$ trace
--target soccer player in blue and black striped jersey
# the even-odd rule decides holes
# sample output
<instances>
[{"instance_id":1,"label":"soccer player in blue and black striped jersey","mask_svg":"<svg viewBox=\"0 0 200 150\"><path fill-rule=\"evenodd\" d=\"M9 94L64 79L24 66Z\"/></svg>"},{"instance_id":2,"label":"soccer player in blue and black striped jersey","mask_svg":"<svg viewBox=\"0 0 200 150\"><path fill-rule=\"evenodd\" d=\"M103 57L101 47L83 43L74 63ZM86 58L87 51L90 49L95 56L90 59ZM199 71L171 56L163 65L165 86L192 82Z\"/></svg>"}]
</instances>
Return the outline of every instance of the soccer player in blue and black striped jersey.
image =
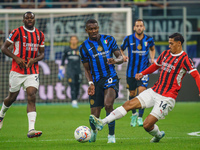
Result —
<instances>
[{"instance_id":1,"label":"soccer player in blue and black striped jersey","mask_svg":"<svg viewBox=\"0 0 200 150\"><path fill-rule=\"evenodd\" d=\"M152 64L154 61L155 51L155 47L153 38L144 34L145 27L144 25L144 21L141 19L137 19L135 22L134 29L134 33L130 35L125 37L122 43L121 48L121 52L123 56L124 61L127 62L128 60L127 73L126 71L127 83L127 89L129 89L129 100L133 99L136 95L147 89L149 79L148 75L145 75L141 80L137 81L135 78L136 73L140 73L148 67L149 63L148 55L150 54L151 62ZM144 112L144 109L139 109L139 116L135 109L133 111L132 109L131 123L130 123L132 127L135 127L136 125L141 126L143 126L143 121L142 117ZM128 56L125 56L124 51L125 51L128 46Z\"/></svg>"},{"instance_id":2,"label":"soccer player in blue and black striped jersey","mask_svg":"<svg viewBox=\"0 0 200 150\"><path fill-rule=\"evenodd\" d=\"M106 35L99 34L99 28L98 23L95 19L91 19L86 22L86 27L85 29L88 34L89 38L83 42L79 49L80 53L81 60L83 64L85 71L85 75L89 83L88 93L90 102L91 114L99 118L101 110L104 106L106 111L107 115L113 111L113 104L115 99L118 95L119 84L119 80L116 72L114 64L119 64L123 63L123 58L119 48L114 37ZM114 132L115 126L115 122L111 122L108 126L109 128L108 143L115 143L115 136ZM90 141L91 143L96 141L97 132L96 128L89 118L90 122L90 125L92 129L91 131L92 135ZM113 58L113 53L116 58Z\"/></svg>"}]
</instances>

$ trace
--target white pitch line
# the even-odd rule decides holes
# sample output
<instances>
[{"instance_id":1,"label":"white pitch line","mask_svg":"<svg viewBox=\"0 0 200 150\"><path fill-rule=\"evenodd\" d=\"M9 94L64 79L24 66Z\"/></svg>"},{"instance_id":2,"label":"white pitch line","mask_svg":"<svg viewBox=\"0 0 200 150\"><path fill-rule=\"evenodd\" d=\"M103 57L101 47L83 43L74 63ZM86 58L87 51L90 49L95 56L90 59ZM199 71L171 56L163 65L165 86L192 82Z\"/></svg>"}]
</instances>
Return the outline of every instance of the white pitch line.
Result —
<instances>
[{"instance_id":1,"label":"white pitch line","mask_svg":"<svg viewBox=\"0 0 200 150\"><path fill-rule=\"evenodd\" d=\"M75 141L75 139L52 139L42 140L36 139L38 140L33 140L31 141L38 142L46 142L61 141ZM151 137L146 137L140 138L134 137L132 138L115 138L118 140L127 140L134 139L132 140L137 139L146 139L144 140L149 139L150 141ZM19 143L24 142L28 142L31 140L27 140L21 141L23 140L16 141L18 140L10 141L12 140L9 140L5 141L0 141L0 143L12 143L21 142ZM200 138L198 137L163 137L166 139L187 139L196 138ZM102 141L107 140L107 138L98 138L98 141Z\"/></svg>"}]
</instances>

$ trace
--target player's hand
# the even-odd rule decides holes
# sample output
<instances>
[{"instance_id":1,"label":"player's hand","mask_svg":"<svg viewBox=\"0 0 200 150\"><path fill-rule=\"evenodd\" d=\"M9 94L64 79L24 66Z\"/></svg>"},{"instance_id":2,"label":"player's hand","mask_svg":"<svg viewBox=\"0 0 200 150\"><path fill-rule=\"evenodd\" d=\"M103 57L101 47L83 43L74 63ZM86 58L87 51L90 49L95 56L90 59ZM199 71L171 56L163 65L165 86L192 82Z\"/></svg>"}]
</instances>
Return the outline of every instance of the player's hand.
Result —
<instances>
[{"instance_id":1,"label":"player's hand","mask_svg":"<svg viewBox=\"0 0 200 150\"><path fill-rule=\"evenodd\" d=\"M31 58L27 57L28 61L27 65L26 63L26 68L28 68L32 66L35 62L33 58Z\"/></svg>"},{"instance_id":2,"label":"player's hand","mask_svg":"<svg viewBox=\"0 0 200 150\"><path fill-rule=\"evenodd\" d=\"M26 66L26 61L25 60L21 58L16 56L15 58L14 58L16 62L19 66L21 68L25 68Z\"/></svg>"},{"instance_id":3,"label":"player's hand","mask_svg":"<svg viewBox=\"0 0 200 150\"><path fill-rule=\"evenodd\" d=\"M122 55L123 57L124 62L127 62L128 60L128 56Z\"/></svg>"},{"instance_id":4,"label":"player's hand","mask_svg":"<svg viewBox=\"0 0 200 150\"><path fill-rule=\"evenodd\" d=\"M137 73L135 76L136 80L140 80L143 76L143 74L141 73Z\"/></svg>"},{"instance_id":5,"label":"player's hand","mask_svg":"<svg viewBox=\"0 0 200 150\"><path fill-rule=\"evenodd\" d=\"M93 96L95 93L95 88L94 84L91 84L88 89L88 95Z\"/></svg>"},{"instance_id":6,"label":"player's hand","mask_svg":"<svg viewBox=\"0 0 200 150\"><path fill-rule=\"evenodd\" d=\"M151 59L151 64L153 64L154 63L154 59Z\"/></svg>"},{"instance_id":7,"label":"player's hand","mask_svg":"<svg viewBox=\"0 0 200 150\"><path fill-rule=\"evenodd\" d=\"M58 79L61 80L64 78L64 67L62 66L59 67Z\"/></svg>"},{"instance_id":8,"label":"player's hand","mask_svg":"<svg viewBox=\"0 0 200 150\"><path fill-rule=\"evenodd\" d=\"M114 58L109 58L108 60L107 58L107 63L110 64L115 64L116 62Z\"/></svg>"}]
</instances>

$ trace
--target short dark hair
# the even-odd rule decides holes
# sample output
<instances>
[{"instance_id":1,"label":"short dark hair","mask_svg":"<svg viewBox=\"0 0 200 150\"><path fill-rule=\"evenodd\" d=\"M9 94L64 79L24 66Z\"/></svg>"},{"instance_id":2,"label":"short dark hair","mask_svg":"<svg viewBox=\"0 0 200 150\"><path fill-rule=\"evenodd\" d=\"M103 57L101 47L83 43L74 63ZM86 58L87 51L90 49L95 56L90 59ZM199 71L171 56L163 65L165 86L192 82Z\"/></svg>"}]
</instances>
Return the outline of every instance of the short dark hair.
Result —
<instances>
[{"instance_id":1,"label":"short dark hair","mask_svg":"<svg viewBox=\"0 0 200 150\"><path fill-rule=\"evenodd\" d=\"M77 35L72 35L71 34L70 39L73 37L76 37L77 39L78 41L78 39Z\"/></svg>"},{"instance_id":2,"label":"short dark hair","mask_svg":"<svg viewBox=\"0 0 200 150\"><path fill-rule=\"evenodd\" d=\"M23 14L23 19L24 19L26 14L30 13L30 14L34 15L35 18L35 14L33 12L29 11L27 11L27 12Z\"/></svg>"},{"instance_id":3,"label":"short dark hair","mask_svg":"<svg viewBox=\"0 0 200 150\"><path fill-rule=\"evenodd\" d=\"M175 42L176 41L180 41L182 45L184 43L184 39L182 35L179 33L173 33L173 34L169 36L169 38L173 38Z\"/></svg>"},{"instance_id":4,"label":"short dark hair","mask_svg":"<svg viewBox=\"0 0 200 150\"><path fill-rule=\"evenodd\" d=\"M88 21L87 19L86 25L87 27L87 24L93 23L97 23L98 25L98 22L94 19L89 19Z\"/></svg>"},{"instance_id":5,"label":"short dark hair","mask_svg":"<svg viewBox=\"0 0 200 150\"><path fill-rule=\"evenodd\" d=\"M137 19L136 21L135 19L134 26L137 21L142 21L144 25L144 20L142 19Z\"/></svg>"}]
</instances>

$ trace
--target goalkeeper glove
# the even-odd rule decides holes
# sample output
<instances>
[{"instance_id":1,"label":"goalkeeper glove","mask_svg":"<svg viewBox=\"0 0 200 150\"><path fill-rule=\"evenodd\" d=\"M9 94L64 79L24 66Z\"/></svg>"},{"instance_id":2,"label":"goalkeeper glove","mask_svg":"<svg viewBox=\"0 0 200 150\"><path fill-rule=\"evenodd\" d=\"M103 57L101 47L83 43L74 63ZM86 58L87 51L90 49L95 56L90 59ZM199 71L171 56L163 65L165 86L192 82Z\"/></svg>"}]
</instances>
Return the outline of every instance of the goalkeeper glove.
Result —
<instances>
[{"instance_id":1,"label":"goalkeeper glove","mask_svg":"<svg viewBox=\"0 0 200 150\"><path fill-rule=\"evenodd\" d=\"M64 78L64 72L63 74L64 70L64 66L60 66L59 68L58 79L61 80Z\"/></svg>"}]
</instances>

